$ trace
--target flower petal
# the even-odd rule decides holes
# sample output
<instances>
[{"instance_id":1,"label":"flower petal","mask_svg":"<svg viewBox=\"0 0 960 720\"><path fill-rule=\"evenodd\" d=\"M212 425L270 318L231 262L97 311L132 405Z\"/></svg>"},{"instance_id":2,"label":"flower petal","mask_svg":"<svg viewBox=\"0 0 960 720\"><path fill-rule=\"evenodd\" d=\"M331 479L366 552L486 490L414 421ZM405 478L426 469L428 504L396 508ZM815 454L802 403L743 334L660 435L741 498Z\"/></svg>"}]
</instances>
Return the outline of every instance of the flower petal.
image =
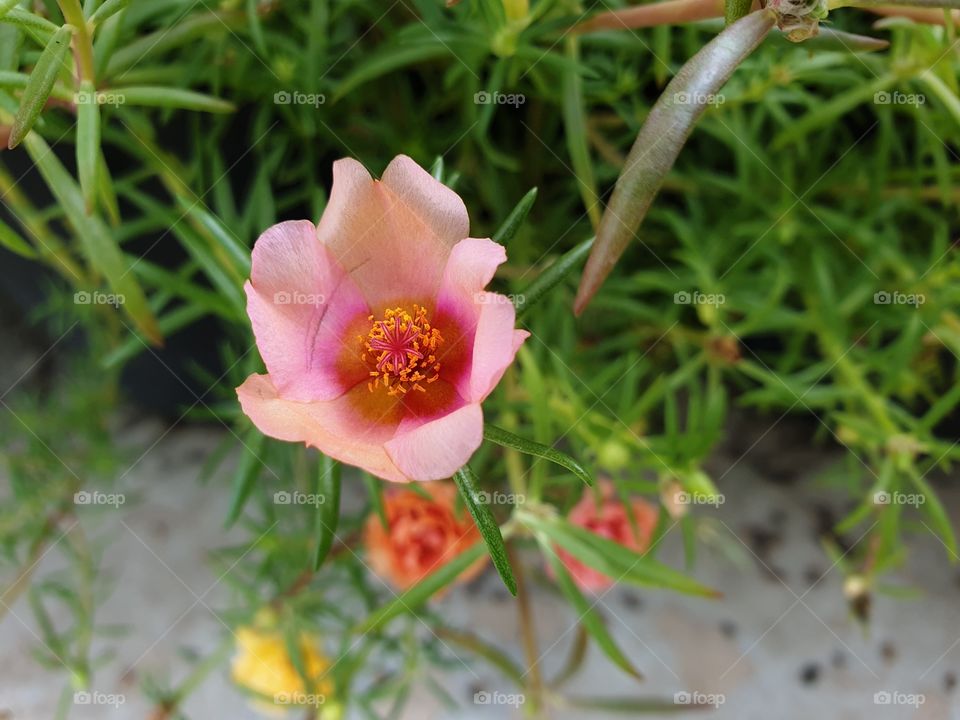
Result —
<instances>
[{"instance_id":1,"label":"flower petal","mask_svg":"<svg viewBox=\"0 0 960 720\"><path fill-rule=\"evenodd\" d=\"M483 293L490 297L482 307L474 338L473 357L467 397L471 402L480 402L488 396L499 382L507 368L513 361L519 348L530 334L528 331L515 329L516 314L514 305L505 296L492 293Z\"/></svg>"},{"instance_id":2,"label":"flower petal","mask_svg":"<svg viewBox=\"0 0 960 720\"><path fill-rule=\"evenodd\" d=\"M479 404L471 404L407 432L402 432L385 444L387 454L399 470L411 480L420 481L437 480L450 477L467 462L482 442L483 426L483 415Z\"/></svg>"},{"instance_id":3,"label":"flower petal","mask_svg":"<svg viewBox=\"0 0 960 720\"><path fill-rule=\"evenodd\" d=\"M467 303L473 306L477 305L478 295L493 278L498 266L506 261L507 257L505 247L489 239L464 238L453 247L445 268L438 298L438 305L458 301ZM479 308L475 308L474 317L478 314Z\"/></svg>"},{"instance_id":4,"label":"flower petal","mask_svg":"<svg viewBox=\"0 0 960 720\"><path fill-rule=\"evenodd\" d=\"M469 235L469 218L465 205L457 193L436 179L408 156L400 155L393 159L383 173L382 182L425 224L432 230L436 237L446 242L449 249Z\"/></svg>"},{"instance_id":5,"label":"flower petal","mask_svg":"<svg viewBox=\"0 0 960 720\"><path fill-rule=\"evenodd\" d=\"M375 181L359 162L345 158L334 163L334 181L329 201L318 228L320 238L352 276L375 314L392 305L415 298L434 297L452 246L468 234L469 222L464 204L457 194L437 181L408 157L400 156L393 160L384 173L382 181Z\"/></svg>"},{"instance_id":6,"label":"flower petal","mask_svg":"<svg viewBox=\"0 0 960 720\"><path fill-rule=\"evenodd\" d=\"M400 482L408 480L387 455L382 443L396 432L398 417L375 417L366 416L361 405L365 395L372 397L364 384L332 401L303 403L281 398L269 376L253 374L236 390L243 410L263 434L282 440L305 443L342 462L357 466L383 479Z\"/></svg>"},{"instance_id":7,"label":"flower petal","mask_svg":"<svg viewBox=\"0 0 960 720\"><path fill-rule=\"evenodd\" d=\"M504 247L488 239L466 238L455 246L445 269L437 301L439 324L444 324L444 318L455 318L463 336L453 342L448 350L449 358L441 359L447 372L442 375L456 386L460 394L470 402L480 402L492 391L513 359L520 345L529 334L524 331L515 331L515 309L509 298L483 289L492 279L498 266L507 260Z\"/></svg>"},{"instance_id":8,"label":"flower petal","mask_svg":"<svg viewBox=\"0 0 960 720\"><path fill-rule=\"evenodd\" d=\"M292 400L327 400L337 397L367 377L367 368L361 363L357 346L343 347L351 325L370 313L356 286L330 253L317 239L315 226L308 221L289 221L275 225L264 232L256 242L252 255L251 280L245 286L248 310L259 350L273 381L281 394Z\"/></svg>"}]
</instances>

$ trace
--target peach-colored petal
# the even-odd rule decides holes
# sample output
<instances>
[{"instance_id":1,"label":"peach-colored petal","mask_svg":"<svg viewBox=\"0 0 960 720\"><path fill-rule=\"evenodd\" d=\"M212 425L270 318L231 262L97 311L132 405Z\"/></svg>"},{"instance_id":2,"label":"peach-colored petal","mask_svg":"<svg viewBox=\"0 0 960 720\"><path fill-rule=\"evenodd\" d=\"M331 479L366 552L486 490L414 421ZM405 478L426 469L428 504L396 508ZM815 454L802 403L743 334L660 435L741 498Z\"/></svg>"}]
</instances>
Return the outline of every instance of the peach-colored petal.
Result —
<instances>
[{"instance_id":1,"label":"peach-colored petal","mask_svg":"<svg viewBox=\"0 0 960 720\"><path fill-rule=\"evenodd\" d=\"M349 158L334 162L334 182L329 201L318 227L319 237L352 276L375 314L387 307L413 298L422 299L434 297L451 247L467 235L469 224L465 207L458 196L405 156L398 156L387 168L381 181L374 181L360 163Z\"/></svg>"},{"instance_id":2,"label":"peach-colored petal","mask_svg":"<svg viewBox=\"0 0 960 720\"><path fill-rule=\"evenodd\" d=\"M387 454L401 472L411 479L421 481L437 480L450 477L467 462L482 442L483 428L482 411L479 404L471 404L407 432L401 433L385 444Z\"/></svg>"},{"instance_id":3,"label":"peach-colored petal","mask_svg":"<svg viewBox=\"0 0 960 720\"><path fill-rule=\"evenodd\" d=\"M450 248L469 235L469 218L465 205L457 193L436 179L408 156L400 155L393 159L383 173L382 182L426 225Z\"/></svg>"},{"instance_id":4,"label":"peach-colored petal","mask_svg":"<svg viewBox=\"0 0 960 720\"><path fill-rule=\"evenodd\" d=\"M625 507L611 482L606 481L600 484L601 499L599 506L593 493L585 493L568 515L569 522L640 553L645 552L649 546L660 514L653 505L641 499L635 499L630 502L636 524L636 534ZM557 554L579 587L592 592L599 592L611 586L618 578L611 578L582 562L563 549L558 547Z\"/></svg>"},{"instance_id":5,"label":"peach-colored petal","mask_svg":"<svg viewBox=\"0 0 960 720\"><path fill-rule=\"evenodd\" d=\"M477 304L477 293L481 292L493 278L498 266L506 261L507 257L505 247L488 239L464 238L453 247L445 268L438 300L438 306L455 301Z\"/></svg>"},{"instance_id":6,"label":"peach-colored petal","mask_svg":"<svg viewBox=\"0 0 960 720\"><path fill-rule=\"evenodd\" d=\"M401 590L405 590L439 569L480 540L480 534L470 515L462 508L456 508L458 492L451 482L429 482L419 485L424 494L404 489L390 489L384 495L384 512L387 521L386 528L377 514L371 514L364 525L363 536L369 567L379 576ZM485 555L459 575L456 583L467 582L483 570L488 559Z\"/></svg>"},{"instance_id":7,"label":"peach-colored petal","mask_svg":"<svg viewBox=\"0 0 960 720\"><path fill-rule=\"evenodd\" d=\"M528 333L515 330L515 308L507 296L483 291L495 274L496 268L506 260L506 252L504 247L488 239L465 238L454 247L445 269L437 301L438 311L443 316L455 317L466 336L460 342L466 342L465 361L454 365L457 369L466 368L457 376L451 376L449 369L445 377L456 385L461 396L472 402L479 402L489 394L499 381Z\"/></svg>"},{"instance_id":8,"label":"peach-colored petal","mask_svg":"<svg viewBox=\"0 0 960 720\"><path fill-rule=\"evenodd\" d=\"M486 293L488 301L483 307L478 322L474 342L473 359L469 383L469 393L467 397L474 402L478 402L486 398L499 382L507 368L513 361L517 352L530 333L524 330L515 330L516 308L506 297L492 293Z\"/></svg>"},{"instance_id":9,"label":"peach-colored petal","mask_svg":"<svg viewBox=\"0 0 960 720\"><path fill-rule=\"evenodd\" d=\"M396 423L367 421L354 403L369 394L366 387L362 385L334 400L306 403L291 401L279 396L269 376L253 374L236 390L243 410L263 434L285 441L303 442L342 462L357 466L383 479L405 483L408 479L387 455L383 444L396 430Z\"/></svg>"},{"instance_id":10,"label":"peach-colored petal","mask_svg":"<svg viewBox=\"0 0 960 720\"><path fill-rule=\"evenodd\" d=\"M316 236L316 227L308 221L290 221L275 225L264 232L257 241L252 252L251 280L245 285L248 303L247 308L259 350L278 392L290 400L328 400L336 397L367 377L367 369L360 361L355 346L345 353L343 345L349 325L356 317L365 317L369 311L356 286Z\"/></svg>"}]
</instances>

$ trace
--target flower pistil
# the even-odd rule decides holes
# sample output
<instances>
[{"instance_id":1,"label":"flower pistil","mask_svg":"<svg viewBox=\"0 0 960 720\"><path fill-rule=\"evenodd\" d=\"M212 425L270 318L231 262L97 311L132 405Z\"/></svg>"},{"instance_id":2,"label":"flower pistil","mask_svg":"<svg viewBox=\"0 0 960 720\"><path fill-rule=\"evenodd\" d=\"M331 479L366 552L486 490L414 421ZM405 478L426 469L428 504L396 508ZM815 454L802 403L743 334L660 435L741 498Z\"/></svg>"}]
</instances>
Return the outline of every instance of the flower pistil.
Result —
<instances>
[{"instance_id":1,"label":"flower pistil","mask_svg":"<svg viewBox=\"0 0 960 720\"><path fill-rule=\"evenodd\" d=\"M386 309L383 318L378 320L372 314L367 318L372 324L366 338L360 338L362 344L361 359L371 366L368 388L372 392L382 385L390 395L405 394L411 389L426 393L423 383L433 383L438 379L441 366L437 358L437 350L443 343L443 338L438 328L432 326L425 307L414 303L412 313L400 306Z\"/></svg>"}]
</instances>

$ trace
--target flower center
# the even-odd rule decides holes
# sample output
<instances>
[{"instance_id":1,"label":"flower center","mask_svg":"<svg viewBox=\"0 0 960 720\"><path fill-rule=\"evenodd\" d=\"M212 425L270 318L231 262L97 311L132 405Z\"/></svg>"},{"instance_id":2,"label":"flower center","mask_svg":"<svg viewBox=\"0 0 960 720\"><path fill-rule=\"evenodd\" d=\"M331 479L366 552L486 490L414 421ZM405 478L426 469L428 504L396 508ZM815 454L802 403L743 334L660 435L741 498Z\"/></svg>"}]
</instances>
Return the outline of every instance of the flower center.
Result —
<instances>
[{"instance_id":1,"label":"flower center","mask_svg":"<svg viewBox=\"0 0 960 720\"><path fill-rule=\"evenodd\" d=\"M380 386L387 388L390 395L405 394L411 389L426 392L421 383L432 383L436 381L441 366L436 357L437 350L444 342L439 330L431 325L424 307L414 304L412 313L401 307L386 310L382 319L376 321L373 315L368 316L372 326L366 337L361 337L362 346L361 359L371 366L368 388L372 393Z\"/></svg>"}]
</instances>

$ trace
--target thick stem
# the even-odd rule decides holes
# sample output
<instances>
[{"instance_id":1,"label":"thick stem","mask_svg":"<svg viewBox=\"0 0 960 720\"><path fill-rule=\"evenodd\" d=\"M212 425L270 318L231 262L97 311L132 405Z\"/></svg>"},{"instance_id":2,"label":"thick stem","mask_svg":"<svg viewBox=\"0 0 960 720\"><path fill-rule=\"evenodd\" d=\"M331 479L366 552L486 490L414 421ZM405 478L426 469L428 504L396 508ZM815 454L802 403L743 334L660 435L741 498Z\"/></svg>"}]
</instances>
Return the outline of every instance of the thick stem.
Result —
<instances>
[{"instance_id":1,"label":"thick stem","mask_svg":"<svg viewBox=\"0 0 960 720\"><path fill-rule=\"evenodd\" d=\"M95 69L93 47L89 29L81 7L79 0L57 0L66 22L75 27L74 48L81 81L89 81L95 84Z\"/></svg>"}]
</instances>

